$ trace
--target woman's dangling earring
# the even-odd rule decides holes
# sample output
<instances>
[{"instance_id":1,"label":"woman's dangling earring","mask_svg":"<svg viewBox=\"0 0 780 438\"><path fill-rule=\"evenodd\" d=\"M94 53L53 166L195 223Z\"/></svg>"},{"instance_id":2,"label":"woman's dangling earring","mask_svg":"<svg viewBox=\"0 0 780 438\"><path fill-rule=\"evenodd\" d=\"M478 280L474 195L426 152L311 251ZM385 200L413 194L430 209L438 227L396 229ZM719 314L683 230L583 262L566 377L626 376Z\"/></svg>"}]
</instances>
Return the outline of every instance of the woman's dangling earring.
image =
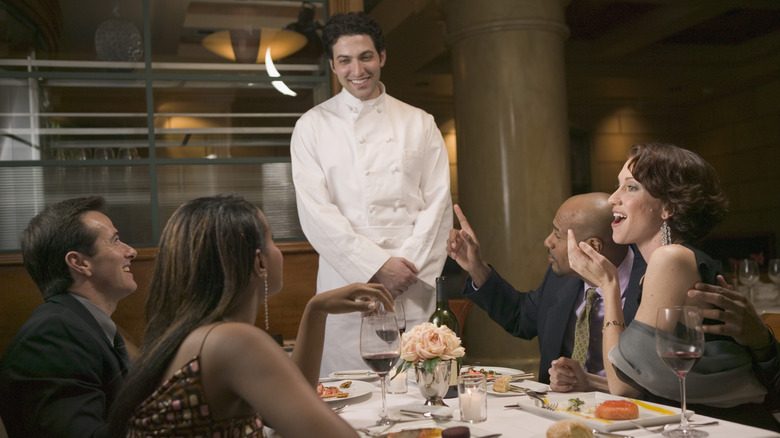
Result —
<instances>
[{"instance_id":1,"label":"woman's dangling earring","mask_svg":"<svg viewBox=\"0 0 780 438\"><path fill-rule=\"evenodd\" d=\"M662 246L668 245L672 243L670 235L670 229L668 225L666 220L665 219L661 227L662 237Z\"/></svg>"},{"instance_id":2,"label":"woman's dangling earring","mask_svg":"<svg viewBox=\"0 0 780 438\"><path fill-rule=\"evenodd\" d=\"M265 324L265 328L266 332L269 332L270 327L269 322L268 299L268 286L267 275L266 275L262 278L264 278L264 308Z\"/></svg>"}]
</instances>

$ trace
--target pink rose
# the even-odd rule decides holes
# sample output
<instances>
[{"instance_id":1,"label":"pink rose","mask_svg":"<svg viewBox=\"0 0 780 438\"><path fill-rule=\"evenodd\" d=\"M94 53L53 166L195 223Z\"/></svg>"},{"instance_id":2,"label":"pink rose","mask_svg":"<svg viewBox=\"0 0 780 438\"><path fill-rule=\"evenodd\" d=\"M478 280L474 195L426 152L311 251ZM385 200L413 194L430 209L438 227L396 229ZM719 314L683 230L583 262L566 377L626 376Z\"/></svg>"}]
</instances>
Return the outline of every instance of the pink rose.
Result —
<instances>
[{"instance_id":1,"label":"pink rose","mask_svg":"<svg viewBox=\"0 0 780 438\"><path fill-rule=\"evenodd\" d=\"M408 362L417 363L438 357L444 360L448 360L464 356L465 350L461 345L461 341L452 330L445 326L439 327L432 323L426 322L414 327L402 336L401 354L401 358Z\"/></svg>"}]
</instances>

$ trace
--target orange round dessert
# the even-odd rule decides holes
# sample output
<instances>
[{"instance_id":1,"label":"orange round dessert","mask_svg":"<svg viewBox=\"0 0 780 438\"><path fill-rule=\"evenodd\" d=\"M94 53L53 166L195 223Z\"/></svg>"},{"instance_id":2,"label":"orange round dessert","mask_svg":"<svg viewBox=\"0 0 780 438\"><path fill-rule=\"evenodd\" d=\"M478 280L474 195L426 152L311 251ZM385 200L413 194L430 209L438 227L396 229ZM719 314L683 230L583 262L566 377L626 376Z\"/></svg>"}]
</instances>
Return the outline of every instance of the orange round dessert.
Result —
<instances>
[{"instance_id":1,"label":"orange round dessert","mask_svg":"<svg viewBox=\"0 0 780 438\"><path fill-rule=\"evenodd\" d=\"M626 400L608 400L600 404L596 409L594 413L596 417L608 420L629 420L639 418L638 406L633 402Z\"/></svg>"}]
</instances>

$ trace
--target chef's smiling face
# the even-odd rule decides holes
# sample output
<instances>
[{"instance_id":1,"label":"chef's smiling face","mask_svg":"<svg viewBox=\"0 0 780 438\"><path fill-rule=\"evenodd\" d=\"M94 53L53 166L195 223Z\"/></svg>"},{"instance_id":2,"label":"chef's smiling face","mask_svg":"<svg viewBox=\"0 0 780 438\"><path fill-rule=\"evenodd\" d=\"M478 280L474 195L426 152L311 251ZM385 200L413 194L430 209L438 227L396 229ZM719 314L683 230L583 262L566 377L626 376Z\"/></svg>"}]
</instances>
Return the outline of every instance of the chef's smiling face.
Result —
<instances>
[{"instance_id":1,"label":"chef's smiling face","mask_svg":"<svg viewBox=\"0 0 780 438\"><path fill-rule=\"evenodd\" d=\"M385 52L377 53L373 40L367 35L362 34L358 35L349 35L341 36L333 46L333 57L330 61L331 68L342 86L351 94L358 99L365 101L379 97L381 91L379 86L380 72L385 62Z\"/></svg>"}]
</instances>

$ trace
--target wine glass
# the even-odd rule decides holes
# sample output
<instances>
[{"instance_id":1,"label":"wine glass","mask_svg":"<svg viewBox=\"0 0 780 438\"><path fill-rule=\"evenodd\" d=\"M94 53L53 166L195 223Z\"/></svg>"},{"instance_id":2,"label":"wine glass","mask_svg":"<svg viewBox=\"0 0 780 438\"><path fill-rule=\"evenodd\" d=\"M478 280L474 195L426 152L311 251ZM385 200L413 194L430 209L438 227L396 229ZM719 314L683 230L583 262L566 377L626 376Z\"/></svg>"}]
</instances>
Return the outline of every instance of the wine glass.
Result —
<instances>
[{"instance_id":1,"label":"wine glass","mask_svg":"<svg viewBox=\"0 0 780 438\"><path fill-rule=\"evenodd\" d=\"M703 437L708 436L708 432L689 428L686 413L685 377L702 355L704 351L704 334L700 329L702 322L702 317L698 308L691 306L679 306L671 308L658 308L655 337L657 354L663 361L679 378L681 399L681 418L679 428L664 431L661 435L669 437Z\"/></svg>"},{"instance_id":2,"label":"wine glass","mask_svg":"<svg viewBox=\"0 0 780 438\"><path fill-rule=\"evenodd\" d=\"M361 322L360 341L360 354L365 363L380 377L380 385L382 393L382 410L377 424L391 424L392 420L388 419L386 405L386 377L389 371L398 360L400 355L400 338L395 313L389 312L384 314L370 314L363 317Z\"/></svg>"},{"instance_id":3,"label":"wine glass","mask_svg":"<svg viewBox=\"0 0 780 438\"><path fill-rule=\"evenodd\" d=\"M401 335L405 332L406 326L406 320L405 313L404 304L403 300L394 300L394 311L396 319L398 326L399 332Z\"/></svg>"},{"instance_id":4,"label":"wine glass","mask_svg":"<svg viewBox=\"0 0 780 438\"><path fill-rule=\"evenodd\" d=\"M769 260L768 267L768 276L770 280L775 284L780 292L780 259L775 258Z\"/></svg>"},{"instance_id":5,"label":"wine glass","mask_svg":"<svg viewBox=\"0 0 780 438\"><path fill-rule=\"evenodd\" d=\"M405 393L408 391L407 382L407 371L399 372L396 365L394 366L389 373L390 378L387 382L387 391L390 393ZM406 327L406 322L404 304L403 300L399 299L394 301L394 311L400 335L403 335Z\"/></svg>"},{"instance_id":6,"label":"wine glass","mask_svg":"<svg viewBox=\"0 0 780 438\"><path fill-rule=\"evenodd\" d=\"M744 259L739 262L738 269L738 280L749 288L748 296L751 302L755 302L755 298L753 294L753 285L759 281L759 269L756 260Z\"/></svg>"},{"instance_id":7,"label":"wine glass","mask_svg":"<svg viewBox=\"0 0 780 438\"><path fill-rule=\"evenodd\" d=\"M118 158L120 159L131 160L139 159L140 157L137 149L132 147L128 147L130 148L120 148L119 151Z\"/></svg>"}]
</instances>

